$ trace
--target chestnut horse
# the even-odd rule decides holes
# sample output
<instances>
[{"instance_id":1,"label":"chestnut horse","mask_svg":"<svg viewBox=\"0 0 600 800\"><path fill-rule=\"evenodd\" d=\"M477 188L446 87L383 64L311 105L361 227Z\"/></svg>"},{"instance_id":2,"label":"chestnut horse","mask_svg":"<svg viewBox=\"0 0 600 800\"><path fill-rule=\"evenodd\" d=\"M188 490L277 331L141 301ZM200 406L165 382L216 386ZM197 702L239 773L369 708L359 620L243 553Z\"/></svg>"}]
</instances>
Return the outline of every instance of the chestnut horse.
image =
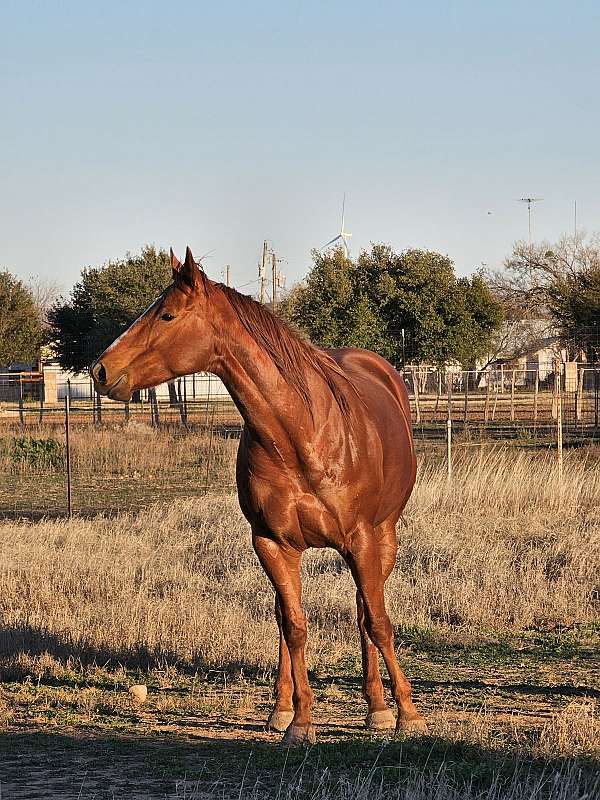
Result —
<instances>
[{"instance_id":1,"label":"chestnut horse","mask_svg":"<svg viewBox=\"0 0 600 800\"><path fill-rule=\"evenodd\" d=\"M237 484L240 507L251 526L253 547L276 592L275 612L279 628L279 664L274 707L267 723L272 730L285 731L284 744L316 740L311 718L313 699L305 665L306 620L301 603L300 559L308 547L332 547L346 560L357 587L356 597L363 663L363 694L368 704L368 728L425 731L425 721L411 701L411 688L395 657L392 627L384 604L384 584L396 563L396 524L414 486L416 468L408 399L403 380L388 362L372 352L356 349L321 350L301 338L261 304L207 278L188 248L182 265L171 252L174 283L94 362L92 373L98 392L115 400L128 401L135 390L146 388L198 371L210 371L222 379L245 421L237 457ZM397 707L397 722L385 702L377 651L383 656Z\"/></svg>"}]
</instances>

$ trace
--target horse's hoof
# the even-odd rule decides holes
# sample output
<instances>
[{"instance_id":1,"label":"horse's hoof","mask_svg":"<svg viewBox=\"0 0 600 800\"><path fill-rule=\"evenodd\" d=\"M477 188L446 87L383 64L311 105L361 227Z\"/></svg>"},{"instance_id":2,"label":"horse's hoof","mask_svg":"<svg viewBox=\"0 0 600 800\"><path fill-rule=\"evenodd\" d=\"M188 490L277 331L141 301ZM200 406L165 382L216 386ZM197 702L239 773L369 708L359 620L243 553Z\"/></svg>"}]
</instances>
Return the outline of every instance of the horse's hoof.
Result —
<instances>
[{"instance_id":1,"label":"horse's hoof","mask_svg":"<svg viewBox=\"0 0 600 800\"><path fill-rule=\"evenodd\" d=\"M282 745L286 747L293 747L314 744L316 741L316 733L314 725L302 725L290 724L285 733L282 740Z\"/></svg>"},{"instance_id":2,"label":"horse's hoof","mask_svg":"<svg viewBox=\"0 0 600 800\"><path fill-rule=\"evenodd\" d=\"M396 726L396 733L402 733L408 735L426 734L428 730L426 720L421 716L410 719L398 719Z\"/></svg>"},{"instance_id":3,"label":"horse's hoof","mask_svg":"<svg viewBox=\"0 0 600 800\"><path fill-rule=\"evenodd\" d=\"M396 725L396 720L394 715L390 709L383 709L374 711L368 713L365 722L365 728L372 730L386 730L393 729Z\"/></svg>"},{"instance_id":4,"label":"horse's hoof","mask_svg":"<svg viewBox=\"0 0 600 800\"><path fill-rule=\"evenodd\" d=\"M274 708L269 717L266 726L267 730L271 731L282 732L286 731L293 720L294 715L294 711L281 710Z\"/></svg>"}]
</instances>

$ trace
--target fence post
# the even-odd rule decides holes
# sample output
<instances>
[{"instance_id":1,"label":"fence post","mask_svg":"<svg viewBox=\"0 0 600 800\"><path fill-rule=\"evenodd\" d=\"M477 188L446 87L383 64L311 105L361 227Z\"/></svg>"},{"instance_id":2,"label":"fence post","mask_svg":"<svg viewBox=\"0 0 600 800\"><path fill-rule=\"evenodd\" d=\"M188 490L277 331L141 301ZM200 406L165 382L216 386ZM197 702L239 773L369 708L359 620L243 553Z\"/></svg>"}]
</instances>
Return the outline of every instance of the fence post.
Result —
<instances>
[{"instance_id":1,"label":"fence post","mask_svg":"<svg viewBox=\"0 0 600 800\"><path fill-rule=\"evenodd\" d=\"M437 415L441 396L442 388L442 381L441 368L437 366L437 392L435 404L433 414L432 421L437 421Z\"/></svg>"},{"instance_id":2,"label":"fence post","mask_svg":"<svg viewBox=\"0 0 600 800\"><path fill-rule=\"evenodd\" d=\"M560 369L560 365L557 363L556 374L556 381L555 381L557 389L556 403L557 415L557 445L558 467L559 480L562 482L563 470L563 447L562 414L561 380Z\"/></svg>"},{"instance_id":3,"label":"fence post","mask_svg":"<svg viewBox=\"0 0 600 800\"><path fill-rule=\"evenodd\" d=\"M600 373L597 366L594 371L594 426L597 430L599 423L600 401Z\"/></svg>"},{"instance_id":4,"label":"fence post","mask_svg":"<svg viewBox=\"0 0 600 800\"><path fill-rule=\"evenodd\" d=\"M45 386L43 373L42 371L42 376L41 380L38 385L39 387L40 411L39 414L39 423L41 424L43 420L44 400Z\"/></svg>"},{"instance_id":5,"label":"fence post","mask_svg":"<svg viewBox=\"0 0 600 800\"><path fill-rule=\"evenodd\" d=\"M67 495L68 517L72 516L71 480L70 440L70 380L67 380L67 390L65 396L65 433L66 455L67 483Z\"/></svg>"},{"instance_id":6,"label":"fence post","mask_svg":"<svg viewBox=\"0 0 600 800\"><path fill-rule=\"evenodd\" d=\"M534 403L533 412L534 432L537 428L538 406L539 382L539 365L536 370L534 386Z\"/></svg>"},{"instance_id":7,"label":"fence post","mask_svg":"<svg viewBox=\"0 0 600 800\"><path fill-rule=\"evenodd\" d=\"M187 376L183 376L183 404L184 420L184 424L187 428L188 419L187 398Z\"/></svg>"},{"instance_id":8,"label":"fence post","mask_svg":"<svg viewBox=\"0 0 600 800\"><path fill-rule=\"evenodd\" d=\"M515 417L514 403L515 397L515 370L514 367L512 371L511 382L511 392L510 415L510 422L514 421Z\"/></svg>"},{"instance_id":9,"label":"fence post","mask_svg":"<svg viewBox=\"0 0 600 800\"><path fill-rule=\"evenodd\" d=\"M130 411L130 405L128 400L124 405L124 418L126 425L129 421Z\"/></svg>"},{"instance_id":10,"label":"fence post","mask_svg":"<svg viewBox=\"0 0 600 800\"><path fill-rule=\"evenodd\" d=\"M468 420L468 411L469 389L469 380L470 372L467 370L465 374L465 383L464 406L464 415L463 413L464 420L465 425Z\"/></svg>"},{"instance_id":11,"label":"fence post","mask_svg":"<svg viewBox=\"0 0 600 800\"><path fill-rule=\"evenodd\" d=\"M582 410L584 390L584 379L585 371L583 367L581 368L578 367L578 372L577 387L575 399L575 411L576 421L581 421L583 416Z\"/></svg>"},{"instance_id":12,"label":"fence post","mask_svg":"<svg viewBox=\"0 0 600 800\"><path fill-rule=\"evenodd\" d=\"M452 475L452 421L449 417L447 420L447 479L451 481Z\"/></svg>"},{"instance_id":13,"label":"fence post","mask_svg":"<svg viewBox=\"0 0 600 800\"><path fill-rule=\"evenodd\" d=\"M452 377L451 373L447 373L447 435L447 479L451 481L452 475Z\"/></svg>"},{"instance_id":14,"label":"fence post","mask_svg":"<svg viewBox=\"0 0 600 800\"><path fill-rule=\"evenodd\" d=\"M413 384L414 393L415 411L416 423L419 424L421 420L420 410L419 393L418 379L418 375L415 368L412 368Z\"/></svg>"},{"instance_id":15,"label":"fence post","mask_svg":"<svg viewBox=\"0 0 600 800\"><path fill-rule=\"evenodd\" d=\"M491 377L491 373L488 369L487 374L487 380L485 401L484 410L484 422L487 423L489 418L489 411L490 391Z\"/></svg>"},{"instance_id":16,"label":"fence post","mask_svg":"<svg viewBox=\"0 0 600 800\"><path fill-rule=\"evenodd\" d=\"M96 420L98 424L102 424L102 406L101 395L96 391L96 403L97 409Z\"/></svg>"},{"instance_id":17,"label":"fence post","mask_svg":"<svg viewBox=\"0 0 600 800\"><path fill-rule=\"evenodd\" d=\"M206 465L205 475L204 494L208 493L210 473L210 468L212 464L213 441L214 433L214 416L215 410L213 405L211 411L209 437L209 444Z\"/></svg>"},{"instance_id":18,"label":"fence post","mask_svg":"<svg viewBox=\"0 0 600 800\"><path fill-rule=\"evenodd\" d=\"M22 431L24 427L24 414L23 391L22 374L19 374L19 398L18 402L19 408L19 413L20 427Z\"/></svg>"},{"instance_id":19,"label":"fence post","mask_svg":"<svg viewBox=\"0 0 600 800\"><path fill-rule=\"evenodd\" d=\"M156 394L156 390L153 388L149 390L149 396L151 407L152 427L159 427L160 423L158 403Z\"/></svg>"}]
</instances>

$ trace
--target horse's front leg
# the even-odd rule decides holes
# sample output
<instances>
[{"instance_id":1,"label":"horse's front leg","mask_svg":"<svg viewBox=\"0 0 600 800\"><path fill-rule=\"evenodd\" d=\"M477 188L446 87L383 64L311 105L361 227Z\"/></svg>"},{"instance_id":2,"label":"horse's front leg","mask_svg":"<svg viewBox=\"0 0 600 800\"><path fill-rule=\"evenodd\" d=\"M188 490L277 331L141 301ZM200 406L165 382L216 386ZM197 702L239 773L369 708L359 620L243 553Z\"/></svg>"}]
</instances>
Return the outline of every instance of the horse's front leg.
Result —
<instances>
[{"instance_id":1,"label":"horse's front leg","mask_svg":"<svg viewBox=\"0 0 600 800\"><path fill-rule=\"evenodd\" d=\"M292 698L294 711L294 716L283 738L283 742L287 746L316 741L315 730L312 721L312 708L314 697L309 685L305 657L305 647L307 636L306 618L301 603L300 553L290 548L284 548L271 538L253 531L253 545L261 563L274 588L278 598L281 615L281 628L289 653L293 686Z\"/></svg>"},{"instance_id":2,"label":"horse's front leg","mask_svg":"<svg viewBox=\"0 0 600 800\"><path fill-rule=\"evenodd\" d=\"M279 648L278 671L274 692L275 700L275 705L269 716L266 729L283 732L288 728L294 717L293 699L293 683L290 654L283 632L282 623L282 617L279 597L276 593L275 606L275 613L279 630Z\"/></svg>"}]
</instances>

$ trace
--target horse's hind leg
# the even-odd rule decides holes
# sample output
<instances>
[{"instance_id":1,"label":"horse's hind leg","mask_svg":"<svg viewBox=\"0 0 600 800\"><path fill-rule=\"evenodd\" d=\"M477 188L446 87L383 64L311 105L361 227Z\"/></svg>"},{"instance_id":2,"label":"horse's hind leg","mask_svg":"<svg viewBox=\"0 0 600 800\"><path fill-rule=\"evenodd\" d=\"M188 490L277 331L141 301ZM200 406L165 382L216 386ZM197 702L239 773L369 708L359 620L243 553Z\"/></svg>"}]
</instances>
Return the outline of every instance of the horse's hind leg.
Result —
<instances>
[{"instance_id":1,"label":"horse's hind leg","mask_svg":"<svg viewBox=\"0 0 600 800\"><path fill-rule=\"evenodd\" d=\"M279 630L279 649L278 672L275 688L275 705L267 721L267 729L276 731L284 732L289 726L294 716L292 697L293 693L293 683L290 654L283 633L281 609L278 595L276 595L275 604L275 613Z\"/></svg>"},{"instance_id":2,"label":"horse's hind leg","mask_svg":"<svg viewBox=\"0 0 600 800\"><path fill-rule=\"evenodd\" d=\"M389 673L392 692L397 704L398 714L396 729L407 731L426 731L425 721L412 702L411 687L399 666L394 650L392 627L385 608L384 593L384 578L378 551L376 533L372 527L363 524L352 533L349 551L346 556L358 589L362 596L365 613L365 625L369 638L381 653Z\"/></svg>"},{"instance_id":3,"label":"horse's hind leg","mask_svg":"<svg viewBox=\"0 0 600 800\"><path fill-rule=\"evenodd\" d=\"M378 651L369 636L366 625L364 604L361 592L357 589L356 597L358 626L360 631L363 675L362 692L364 697L368 704L368 711L365 723L366 727L375 730L386 730L394 727L396 722L394 715L387 706L384 697L384 691L379 669L378 656ZM391 519L381 524L375 531L382 576L384 584L391 573L395 564L397 547L395 520Z\"/></svg>"}]
</instances>

